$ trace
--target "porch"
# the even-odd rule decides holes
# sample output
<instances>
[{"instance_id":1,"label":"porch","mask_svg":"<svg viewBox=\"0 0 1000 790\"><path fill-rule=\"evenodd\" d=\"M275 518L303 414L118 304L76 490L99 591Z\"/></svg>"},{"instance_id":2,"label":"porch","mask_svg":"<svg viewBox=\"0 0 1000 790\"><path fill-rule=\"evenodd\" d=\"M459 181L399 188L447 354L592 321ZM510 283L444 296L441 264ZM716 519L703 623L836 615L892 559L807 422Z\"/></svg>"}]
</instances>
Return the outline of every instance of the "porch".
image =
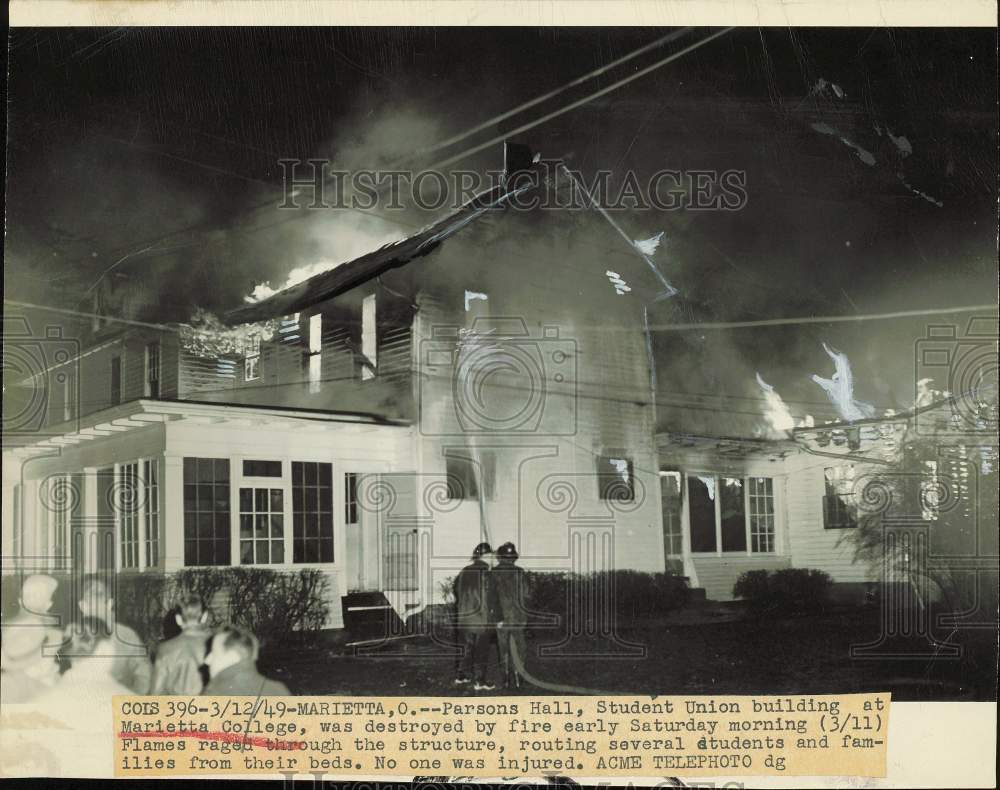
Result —
<instances>
[{"instance_id":1,"label":"porch","mask_svg":"<svg viewBox=\"0 0 1000 790\"><path fill-rule=\"evenodd\" d=\"M365 507L366 482L407 466L410 426L354 414L139 399L96 414L61 431L56 425L45 438L4 452L3 573L47 572L56 575L170 573L191 567L257 566L283 572L315 567L328 576L330 627L343 626L341 598L361 586L386 590L396 583L411 595L414 553L385 536L378 505Z\"/></svg>"}]
</instances>

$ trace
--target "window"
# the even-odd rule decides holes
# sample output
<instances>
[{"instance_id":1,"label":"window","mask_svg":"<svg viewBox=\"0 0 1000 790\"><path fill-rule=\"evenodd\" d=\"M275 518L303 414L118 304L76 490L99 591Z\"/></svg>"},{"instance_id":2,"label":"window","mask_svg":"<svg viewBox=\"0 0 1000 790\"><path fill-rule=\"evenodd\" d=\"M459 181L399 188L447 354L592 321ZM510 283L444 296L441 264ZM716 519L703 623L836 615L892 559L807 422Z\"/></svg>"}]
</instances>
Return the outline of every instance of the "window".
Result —
<instances>
[{"instance_id":1,"label":"window","mask_svg":"<svg viewBox=\"0 0 1000 790\"><path fill-rule=\"evenodd\" d=\"M939 519L942 492L938 479L938 462L934 460L924 460L922 464L924 473L920 480L919 487L919 498L921 510L921 518L926 521L935 521Z\"/></svg>"},{"instance_id":2,"label":"window","mask_svg":"<svg viewBox=\"0 0 1000 790\"><path fill-rule=\"evenodd\" d=\"M834 467L828 467L824 469L825 486L825 494L823 502L824 524L825 529L839 529L854 528L858 526L857 511L854 494L854 482L855 470L853 465L842 465Z\"/></svg>"},{"instance_id":3,"label":"window","mask_svg":"<svg viewBox=\"0 0 1000 790\"><path fill-rule=\"evenodd\" d=\"M243 460L243 477L282 477L282 461L255 460Z\"/></svg>"},{"instance_id":4,"label":"window","mask_svg":"<svg viewBox=\"0 0 1000 790\"><path fill-rule=\"evenodd\" d=\"M752 552L775 552L775 512L773 486L772 478L753 477L748 479L748 494L751 547Z\"/></svg>"},{"instance_id":5,"label":"window","mask_svg":"<svg viewBox=\"0 0 1000 790\"><path fill-rule=\"evenodd\" d=\"M377 335L376 312L376 294L369 294L362 301L361 353L363 357L361 371L361 380L369 380L374 378L377 364Z\"/></svg>"},{"instance_id":6,"label":"window","mask_svg":"<svg viewBox=\"0 0 1000 790\"><path fill-rule=\"evenodd\" d=\"M315 314L309 317L308 328L308 341L307 370L310 393L318 393L321 389L321 375L322 371L321 362L322 340L322 314Z\"/></svg>"},{"instance_id":7,"label":"window","mask_svg":"<svg viewBox=\"0 0 1000 790\"><path fill-rule=\"evenodd\" d=\"M345 524L358 524L358 505L357 501L358 493L358 474L353 472L349 472L345 474L345 514L344 516Z\"/></svg>"},{"instance_id":8,"label":"window","mask_svg":"<svg viewBox=\"0 0 1000 790\"><path fill-rule=\"evenodd\" d=\"M195 458L184 458L184 553L186 566L213 565L227 565L231 564L230 493L230 472L228 459Z\"/></svg>"},{"instance_id":9,"label":"window","mask_svg":"<svg viewBox=\"0 0 1000 790\"><path fill-rule=\"evenodd\" d=\"M691 552L716 552L716 525L715 514L716 480L714 476L688 476L689 518L691 538Z\"/></svg>"},{"instance_id":10,"label":"window","mask_svg":"<svg viewBox=\"0 0 1000 790\"><path fill-rule=\"evenodd\" d=\"M145 523L145 567L156 567L159 563L159 505L158 462L154 460L145 460L143 464L143 476L145 484L145 494L143 500Z\"/></svg>"},{"instance_id":11,"label":"window","mask_svg":"<svg viewBox=\"0 0 1000 790\"><path fill-rule=\"evenodd\" d=\"M145 352L145 382L144 393L146 397L153 398L160 398L160 346L159 342L151 342L146 345Z\"/></svg>"},{"instance_id":12,"label":"window","mask_svg":"<svg viewBox=\"0 0 1000 790\"><path fill-rule=\"evenodd\" d=\"M720 495L720 512L721 538L722 551L727 552L731 551L745 552L747 545L747 526L744 496L744 484L743 479L724 477L720 479L719 491Z\"/></svg>"},{"instance_id":13,"label":"window","mask_svg":"<svg viewBox=\"0 0 1000 790\"><path fill-rule=\"evenodd\" d=\"M281 488L261 488L241 487L239 499L240 505L240 564L276 564L284 562L284 493Z\"/></svg>"},{"instance_id":14,"label":"window","mask_svg":"<svg viewBox=\"0 0 1000 790\"><path fill-rule=\"evenodd\" d=\"M61 374L63 389L63 421L68 422L74 418L73 404L74 398L73 375L67 370Z\"/></svg>"},{"instance_id":15,"label":"window","mask_svg":"<svg viewBox=\"0 0 1000 790\"><path fill-rule=\"evenodd\" d=\"M630 502L634 500L634 489L633 466L631 459L619 457L600 456L597 461L597 470L599 497L603 500Z\"/></svg>"},{"instance_id":16,"label":"window","mask_svg":"<svg viewBox=\"0 0 1000 790\"><path fill-rule=\"evenodd\" d=\"M446 483L448 487L448 499L478 499L480 490L479 477L476 473L477 464L468 454L463 455L451 450L445 450L444 458ZM496 456L490 452L481 452L479 462L482 468L482 493L488 499L493 499L493 482L496 476Z\"/></svg>"},{"instance_id":17,"label":"window","mask_svg":"<svg viewBox=\"0 0 1000 790\"><path fill-rule=\"evenodd\" d=\"M245 381L250 381L258 379L260 375L259 368L260 364L261 342L260 334L252 334L245 339L244 344L244 377Z\"/></svg>"},{"instance_id":18,"label":"window","mask_svg":"<svg viewBox=\"0 0 1000 790\"><path fill-rule=\"evenodd\" d=\"M663 521L663 531L664 553L667 558L681 556L683 552L682 545L681 514L682 501L681 496L681 473L676 471L660 471L659 476L660 480Z\"/></svg>"},{"instance_id":19,"label":"window","mask_svg":"<svg viewBox=\"0 0 1000 790\"><path fill-rule=\"evenodd\" d=\"M121 403L121 378L122 368L120 356L115 356L111 359L110 382L110 404L117 405Z\"/></svg>"},{"instance_id":20,"label":"window","mask_svg":"<svg viewBox=\"0 0 1000 790\"><path fill-rule=\"evenodd\" d=\"M745 553L749 550L753 553L772 553L776 551L775 524L775 504L772 478L756 477L745 478L710 475L688 475L687 488L689 499L689 518L692 552L711 553L718 551L725 553Z\"/></svg>"},{"instance_id":21,"label":"window","mask_svg":"<svg viewBox=\"0 0 1000 790\"><path fill-rule=\"evenodd\" d=\"M298 462L292 461L293 534L293 563L333 562L332 480L332 468L330 463Z\"/></svg>"},{"instance_id":22,"label":"window","mask_svg":"<svg viewBox=\"0 0 1000 790\"><path fill-rule=\"evenodd\" d=\"M124 569L139 568L139 510L140 490L138 476L138 462L118 465L117 494L115 500L119 539L119 566Z\"/></svg>"}]
</instances>

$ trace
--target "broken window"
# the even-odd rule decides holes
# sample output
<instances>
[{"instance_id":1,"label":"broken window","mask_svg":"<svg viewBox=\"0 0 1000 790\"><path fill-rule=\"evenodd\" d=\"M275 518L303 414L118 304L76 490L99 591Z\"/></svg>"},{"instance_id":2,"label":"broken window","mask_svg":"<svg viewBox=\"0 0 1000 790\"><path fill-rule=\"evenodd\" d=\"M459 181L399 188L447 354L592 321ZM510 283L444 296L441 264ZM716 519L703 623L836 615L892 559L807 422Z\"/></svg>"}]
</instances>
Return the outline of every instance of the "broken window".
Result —
<instances>
[{"instance_id":1,"label":"broken window","mask_svg":"<svg viewBox=\"0 0 1000 790\"><path fill-rule=\"evenodd\" d=\"M252 334L245 339L244 346L244 377L245 381L250 381L258 379L260 375L260 364L261 342L260 334Z\"/></svg>"},{"instance_id":2,"label":"broken window","mask_svg":"<svg viewBox=\"0 0 1000 790\"><path fill-rule=\"evenodd\" d=\"M923 465L924 474L921 479L919 496L922 519L928 521L936 521L939 517L942 493L938 479L938 464L936 460L924 460Z\"/></svg>"},{"instance_id":3,"label":"broken window","mask_svg":"<svg viewBox=\"0 0 1000 790\"><path fill-rule=\"evenodd\" d=\"M739 478L722 477L719 482L720 504L721 543L723 552L736 551L746 551L747 541L746 528L747 524L746 519L744 495L744 481Z\"/></svg>"},{"instance_id":4,"label":"broken window","mask_svg":"<svg viewBox=\"0 0 1000 790\"><path fill-rule=\"evenodd\" d=\"M308 328L308 339L307 370L310 393L318 393L321 389L321 376L322 370L321 363L322 341L322 314L318 313L309 317Z\"/></svg>"},{"instance_id":5,"label":"broken window","mask_svg":"<svg viewBox=\"0 0 1000 790\"><path fill-rule=\"evenodd\" d=\"M854 466L850 464L824 468L825 488L825 493L823 501L824 529L839 529L854 528L858 526L857 513L854 491Z\"/></svg>"},{"instance_id":6,"label":"broken window","mask_svg":"<svg viewBox=\"0 0 1000 790\"><path fill-rule=\"evenodd\" d=\"M145 373L144 396L150 398L160 398L160 342L151 342L146 345L145 350Z\"/></svg>"},{"instance_id":7,"label":"broken window","mask_svg":"<svg viewBox=\"0 0 1000 790\"><path fill-rule=\"evenodd\" d=\"M361 380L371 380L375 375L377 360L377 334L376 311L376 294L369 294L362 301L361 352L362 357L361 364Z\"/></svg>"},{"instance_id":8,"label":"broken window","mask_svg":"<svg viewBox=\"0 0 1000 790\"><path fill-rule=\"evenodd\" d=\"M689 516L691 543L691 552L716 552L716 524L715 513L716 481L714 476L692 476L688 477Z\"/></svg>"},{"instance_id":9,"label":"broken window","mask_svg":"<svg viewBox=\"0 0 1000 790\"><path fill-rule=\"evenodd\" d=\"M600 456L597 460L597 470L599 497L603 500L630 502L634 500L634 489L633 464L630 458L607 456Z\"/></svg>"},{"instance_id":10,"label":"broken window","mask_svg":"<svg viewBox=\"0 0 1000 790\"><path fill-rule=\"evenodd\" d=\"M825 493L824 500L824 528L829 529L853 528L858 526L857 517L857 509L854 493L854 466L850 464L824 468Z\"/></svg>"}]
</instances>

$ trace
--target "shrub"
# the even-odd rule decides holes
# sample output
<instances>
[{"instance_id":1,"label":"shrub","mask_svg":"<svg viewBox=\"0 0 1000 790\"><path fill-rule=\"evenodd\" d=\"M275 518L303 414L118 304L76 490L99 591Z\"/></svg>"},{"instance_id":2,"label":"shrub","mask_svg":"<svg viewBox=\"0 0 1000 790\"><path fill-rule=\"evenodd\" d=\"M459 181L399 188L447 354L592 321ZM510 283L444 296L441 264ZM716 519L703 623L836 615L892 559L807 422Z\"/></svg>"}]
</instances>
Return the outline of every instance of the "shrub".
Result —
<instances>
[{"instance_id":1,"label":"shrub","mask_svg":"<svg viewBox=\"0 0 1000 790\"><path fill-rule=\"evenodd\" d=\"M229 620L253 632L263 646L287 641L292 638L300 639L310 632L320 629L326 620L328 613L326 574L317 569L304 569L290 573L278 572L270 569L239 567L229 570Z\"/></svg>"},{"instance_id":2,"label":"shrub","mask_svg":"<svg viewBox=\"0 0 1000 790\"><path fill-rule=\"evenodd\" d=\"M148 645L153 644L164 636L164 620L170 606L171 578L159 573L118 574L114 593L115 615L117 620L133 628L141 639Z\"/></svg>"},{"instance_id":3,"label":"shrub","mask_svg":"<svg viewBox=\"0 0 1000 790\"><path fill-rule=\"evenodd\" d=\"M789 568L771 572L761 570L744 572L733 587L733 596L747 600L751 608L759 614L801 614L822 610L826 606L832 581L831 577L823 571L812 569Z\"/></svg>"},{"instance_id":4,"label":"shrub","mask_svg":"<svg viewBox=\"0 0 1000 790\"><path fill-rule=\"evenodd\" d=\"M646 573L627 569L587 574L527 572L528 610L537 617L551 620L554 614L563 622L568 617L580 622L598 618L602 607L609 607L619 624L640 618L660 616L683 606L688 602L689 590L685 578L668 573Z\"/></svg>"}]
</instances>

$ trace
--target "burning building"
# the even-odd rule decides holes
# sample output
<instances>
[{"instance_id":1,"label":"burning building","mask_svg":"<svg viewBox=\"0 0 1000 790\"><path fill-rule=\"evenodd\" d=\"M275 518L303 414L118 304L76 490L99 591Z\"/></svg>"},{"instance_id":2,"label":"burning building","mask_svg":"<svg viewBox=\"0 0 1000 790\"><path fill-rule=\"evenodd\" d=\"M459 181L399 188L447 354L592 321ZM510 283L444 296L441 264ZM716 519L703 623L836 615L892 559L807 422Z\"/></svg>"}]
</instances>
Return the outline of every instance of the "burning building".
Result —
<instances>
[{"instance_id":1,"label":"burning building","mask_svg":"<svg viewBox=\"0 0 1000 790\"><path fill-rule=\"evenodd\" d=\"M4 454L4 506L4 556L35 570L67 568L134 574L213 566L316 567L326 572L335 604L329 625L337 627L358 611L394 610L403 620L439 599L440 582L454 575L480 540L516 542L524 566L542 570L665 569L649 343L644 328L644 303L663 291L663 277L598 216L524 206L532 191L509 178L425 229L223 316L170 325L98 322L81 352L36 372L32 380L44 399L44 428ZM509 147L507 174L534 172L530 152ZM609 269L629 283L629 291L608 283Z\"/></svg>"}]
</instances>

